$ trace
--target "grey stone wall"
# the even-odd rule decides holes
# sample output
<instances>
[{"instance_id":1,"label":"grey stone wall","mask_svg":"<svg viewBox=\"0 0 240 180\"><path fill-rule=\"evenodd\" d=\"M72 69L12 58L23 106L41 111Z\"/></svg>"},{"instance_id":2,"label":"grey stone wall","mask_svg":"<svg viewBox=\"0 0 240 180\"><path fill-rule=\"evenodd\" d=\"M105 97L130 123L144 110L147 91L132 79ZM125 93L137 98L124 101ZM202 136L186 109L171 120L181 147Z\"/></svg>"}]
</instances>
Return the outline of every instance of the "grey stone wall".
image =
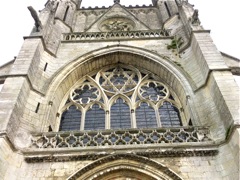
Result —
<instances>
[{"instance_id":1,"label":"grey stone wall","mask_svg":"<svg viewBox=\"0 0 240 180\"><path fill-rule=\"evenodd\" d=\"M169 16L163 1L156 1L156 7L127 7L121 8L118 4L114 10L104 8L94 9L77 9L74 3L70 2L69 14L64 22L63 18L67 5L60 5L55 13L45 9L40 16L43 22L44 28L41 32L33 32L30 37L26 37L18 56L14 62L0 69L0 79L5 82L0 93L0 179L65 179L78 170L93 162L93 160L84 160L61 162L49 162L27 163L24 159L27 146L32 133L37 132L41 133L47 131L50 124L54 131L58 131L60 118L59 113L72 86L87 74L93 74L103 67L118 63L129 65L152 72L171 88L179 98L184 114L184 125L188 125L190 118L194 126L209 126L212 139L214 143L198 148L216 148L220 152L216 155L185 157L170 157L154 158L152 159L167 166L184 179L239 179L239 87L235 81L232 72L232 68L238 69L238 60L223 56L214 45L208 31L203 30L201 26L191 24L191 20L194 10L192 6L186 2L177 7L175 1L167 1L171 16ZM99 31L98 24L107 17L101 17L105 14L108 18L116 16L118 11L124 16L131 15L131 19L136 23L136 31L156 29L172 29L170 36L153 39L149 38L130 39L111 39L68 41L62 39L63 33L88 31L92 32ZM167 46L171 44L173 36L182 37L183 45L178 49L168 49Z\"/></svg>"}]
</instances>

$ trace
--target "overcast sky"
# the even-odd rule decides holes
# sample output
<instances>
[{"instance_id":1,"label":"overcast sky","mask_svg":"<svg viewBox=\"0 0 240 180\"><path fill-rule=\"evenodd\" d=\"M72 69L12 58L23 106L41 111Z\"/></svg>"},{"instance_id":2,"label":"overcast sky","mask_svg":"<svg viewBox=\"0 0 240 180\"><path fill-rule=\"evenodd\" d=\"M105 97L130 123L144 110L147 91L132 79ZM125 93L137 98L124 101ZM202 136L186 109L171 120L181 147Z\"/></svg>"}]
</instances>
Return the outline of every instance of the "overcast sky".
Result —
<instances>
[{"instance_id":1,"label":"overcast sky","mask_svg":"<svg viewBox=\"0 0 240 180\"><path fill-rule=\"evenodd\" d=\"M212 37L219 50L235 57L240 58L240 35L239 14L240 0L230 0L226 1L222 0L189 0L190 3L195 4L195 8L199 9L200 19L204 28L206 29L210 29ZM41 10L46 2L48 0L20 0L12 1L8 0L1 2L1 9L0 14L1 26L0 31L1 35L0 46L1 47L0 54L0 65L1 65L11 60L16 56L17 56L23 42L23 36L27 36L30 34L31 30L34 25L34 22L26 6L32 5L36 10ZM91 6L95 7L96 5L101 6L106 5L104 6L113 5L113 0L83 0L83 6L87 7ZM149 5L151 2L151 0L121 0L121 4L127 5L131 4L134 5L138 4L140 5L144 4Z\"/></svg>"}]
</instances>

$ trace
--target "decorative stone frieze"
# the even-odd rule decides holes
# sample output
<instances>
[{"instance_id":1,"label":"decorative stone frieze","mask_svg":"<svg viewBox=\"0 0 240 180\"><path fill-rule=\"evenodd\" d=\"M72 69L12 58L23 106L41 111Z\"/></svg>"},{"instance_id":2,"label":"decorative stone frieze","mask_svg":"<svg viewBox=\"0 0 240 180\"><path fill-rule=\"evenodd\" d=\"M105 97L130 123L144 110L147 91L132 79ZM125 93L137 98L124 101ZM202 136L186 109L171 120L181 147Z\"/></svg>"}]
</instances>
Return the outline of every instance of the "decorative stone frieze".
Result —
<instances>
[{"instance_id":1,"label":"decorative stone frieze","mask_svg":"<svg viewBox=\"0 0 240 180\"><path fill-rule=\"evenodd\" d=\"M62 42L69 42L90 41L97 41L114 40L125 39L129 41L129 40L146 39L150 39L163 38L170 37L170 30L153 30L149 31L133 31L113 32L87 32L69 33L63 34L63 37Z\"/></svg>"}]
</instances>

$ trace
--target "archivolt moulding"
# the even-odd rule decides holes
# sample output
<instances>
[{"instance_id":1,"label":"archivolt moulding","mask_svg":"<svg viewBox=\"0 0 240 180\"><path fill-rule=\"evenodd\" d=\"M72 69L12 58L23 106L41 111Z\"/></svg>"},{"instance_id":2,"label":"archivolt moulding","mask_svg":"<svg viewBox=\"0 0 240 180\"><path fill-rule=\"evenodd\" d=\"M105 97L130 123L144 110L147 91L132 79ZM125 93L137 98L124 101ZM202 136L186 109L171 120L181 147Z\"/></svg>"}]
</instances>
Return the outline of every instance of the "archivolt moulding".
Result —
<instances>
[{"instance_id":1,"label":"archivolt moulding","mask_svg":"<svg viewBox=\"0 0 240 180\"><path fill-rule=\"evenodd\" d=\"M116 155L111 155L100 159L88 165L74 173L73 175L68 178L68 180L83 179L87 180L90 179L104 179L108 177L112 174L116 177L116 176L121 177L125 177L126 173L121 174L121 172L126 172L126 171L131 172L127 174L129 174L135 179L139 179L141 176L138 175L142 175L149 178L149 179L158 180L160 179L165 180L179 180L183 179L179 176L177 174L167 167L157 162L147 158L131 154L114 154Z\"/></svg>"},{"instance_id":2,"label":"archivolt moulding","mask_svg":"<svg viewBox=\"0 0 240 180\"><path fill-rule=\"evenodd\" d=\"M65 79L70 75L74 73L79 67L88 65L90 63L99 59L105 59L104 57L108 56L112 54L124 55L133 56L140 58L139 61L136 61L138 67L142 66L142 68L146 68L146 62L148 62L153 67L159 66L159 70L162 68L166 70L168 72L173 75L174 79L181 82L181 86L186 89L186 92L191 91L192 91L191 82L191 80L186 77L185 77L184 73L175 67L174 66L170 61L166 60L161 56L155 54L155 53L139 48L130 46L120 45L113 45L115 46L110 46L93 51L86 54L80 57L78 57L73 60L67 65L65 67L58 70L50 81L49 84L51 84L47 91L47 95L56 90ZM126 64L124 63L129 63L134 66L137 65L132 62L128 62L123 59L121 63ZM140 59L144 61L144 63L140 63ZM114 60L111 60L113 64L114 64Z\"/></svg>"}]
</instances>

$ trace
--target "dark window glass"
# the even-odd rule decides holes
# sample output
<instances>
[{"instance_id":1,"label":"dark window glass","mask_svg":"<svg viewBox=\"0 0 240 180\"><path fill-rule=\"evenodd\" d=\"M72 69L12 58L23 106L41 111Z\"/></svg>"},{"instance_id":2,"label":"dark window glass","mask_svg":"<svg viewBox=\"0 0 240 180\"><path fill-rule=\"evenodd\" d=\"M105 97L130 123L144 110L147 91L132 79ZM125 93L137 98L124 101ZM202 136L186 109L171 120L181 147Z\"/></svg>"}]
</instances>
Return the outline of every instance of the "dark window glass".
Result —
<instances>
[{"instance_id":1,"label":"dark window glass","mask_svg":"<svg viewBox=\"0 0 240 180\"><path fill-rule=\"evenodd\" d=\"M44 71L46 72L48 64L47 62L44 67Z\"/></svg>"},{"instance_id":2,"label":"dark window glass","mask_svg":"<svg viewBox=\"0 0 240 180\"><path fill-rule=\"evenodd\" d=\"M181 126L181 120L179 112L179 110L174 106L170 103L168 102L164 102L164 103L159 109L160 118L161 122L161 125L164 127Z\"/></svg>"},{"instance_id":3,"label":"dark window glass","mask_svg":"<svg viewBox=\"0 0 240 180\"><path fill-rule=\"evenodd\" d=\"M146 103L141 103L141 106L140 107L136 109L136 117L137 127L140 128L150 128L157 127L157 124L155 112L153 108L147 105L149 104Z\"/></svg>"},{"instance_id":4,"label":"dark window glass","mask_svg":"<svg viewBox=\"0 0 240 180\"><path fill-rule=\"evenodd\" d=\"M40 103L38 103L36 108L35 113L38 113L40 105Z\"/></svg>"},{"instance_id":5,"label":"dark window glass","mask_svg":"<svg viewBox=\"0 0 240 180\"><path fill-rule=\"evenodd\" d=\"M127 104L125 104L123 100L119 98L116 102L111 108L111 128L115 129L124 128L131 128L130 112L129 107Z\"/></svg>"},{"instance_id":6,"label":"dark window glass","mask_svg":"<svg viewBox=\"0 0 240 180\"><path fill-rule=\"evenodd\" d=\"M78 130L80 130L81 114L81 113L78 109L77 110L75 106L71 106L68 110L63 113L61 118L60 131Z\"/></svg>"},{"instance_id":7,"label":"dark window glass","mask_svg":"<svg viewBox=\"0 0 240 180\"><path fill-rule=\"evenodd\" d=\"M57 10L55 11L57 11L59 4L59 2L58 2L55 9Z\"/></svg>"},{"instance_id":8,"label":"dark window glass","mask_svg":"<svg viewBox=\"0 0 240 180\"><path fill-rule=\"evenodd\" d=\"M99 107L100 106L96 104L92 106L92 109L89 109L86 114L85 120L85 124L84 129L87 130L92 130L105 129L105 114L104 110Z\"/></svg>"}]
</instances>

